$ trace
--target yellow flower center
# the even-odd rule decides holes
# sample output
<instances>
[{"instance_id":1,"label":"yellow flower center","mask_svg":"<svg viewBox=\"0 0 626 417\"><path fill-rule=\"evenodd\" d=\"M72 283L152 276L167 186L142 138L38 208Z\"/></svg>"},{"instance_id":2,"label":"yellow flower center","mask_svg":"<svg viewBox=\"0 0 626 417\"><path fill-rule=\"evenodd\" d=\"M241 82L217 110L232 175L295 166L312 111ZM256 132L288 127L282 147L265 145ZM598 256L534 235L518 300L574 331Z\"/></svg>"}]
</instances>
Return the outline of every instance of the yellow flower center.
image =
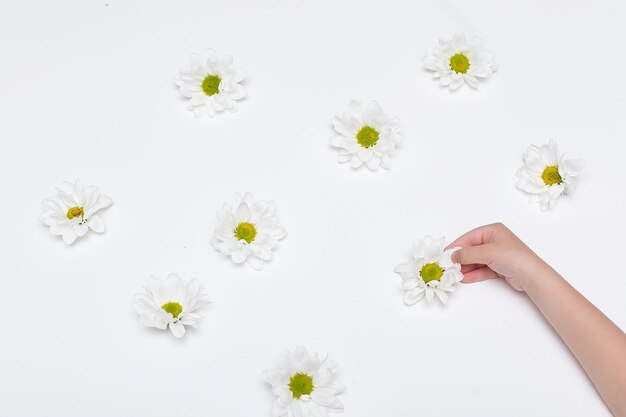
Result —
<instances>
[{"instance_id":1,"label":"yellow flower center","mask_svg":"<svg viewBox=\"0 0 626 417\"><path fill-rule=\"evenodd\" d=\"M219 86L221 82L221 77L214 75L207 75L203 81L201 85L202 89L207 96L211 96L219 92Z\"/></svg>"},{"instance_id":2,"label":"yellow flower center","mask_svg":"<svg viewBox=\"0 0 626 417\"><path fill-rule=\"evenodd\" d=\"M77 206L69 208L69 209L66 215L67 218L71 220L72 219L76 217L80 217L83 218L84 216L84 211L83 207Z\"/></svg>"},{"instance_id":3,"label":"yellow flower center","mask_svg":"<svg viewBox=\"0 0 626 417\"><path fill-rule=\"evenodd\" d=\"M356 136L357 141L362 147L367 148L374 146L377 142L379 138L379 132L375 129L367 125L362 127L359 131Z\"/></svg>"},{"instance_id":4,"label":"yellow flower center","mask_svg":"<svg viewBox=\"0 0 626 417\"><path fill-rule=\"evenodd\" d=\"M303 395L309 395L313 390L313 380L311 376L301 373L297 373L292 376L289 383L289 387L291 391L294 398L299 399Z\"/></svg>"},{"instance_id":5,"label":"yellow flower center","mask_svg":"<svg viewBox=\"0 0 626 417\"><path fill-rule=\"evenodd\" d=\"M544 170L541 176L542 179L546 185L551 186L555 184L559 184L562 183L562 178L558 170L558 166L554 165L552 166L547 166Z\"/></svg>"},{"instance_id":6,"label":"yellow flower center","mask_svg":"<svg viewBox=\"0 0 626 417\"><path fill-rule=\"evenodd\" d=\"M429 263L424 265L420 271L420 274L425 283L427 283L434 280L439 281L443 275L444 271L439 265L440 264L436 263Z\"/></svg>"},{"instance_id":7,"label":"yellow flower center","mask_svg":"<svg viewBox=\"0 0 626 417\"><path fill-rule=\"evenodd\" d=\"M247 222L243 222L238 224L238 225L234 232L235 237L239 240L245 240L248 244L252 242L255 238L257 233L255 226L252 224Z\"/></svg>"},{"instance_id":8,"label":"yellow flower center","mask_svg":"<svg viewBox=\"0 0 626 417\"><path fill-rule=\"evenodd\" d=\"M162 305L161 308L167 312L172 314L174 318L178 318L178 317L183 310L183 308L181 304L177 302L169 302Z\"/></svg>"},{"instance_id":9,"label":"yellow flower center","mask_svg":"<svg viewBox=\"0 0 626 417\"><path fill-rule=\"evenodd\" d=\"M450 58L450 67L454 72L465 74L468 70L470 66L470 62L466 55L462 53L457 53Z\"/></svg>"}]
</instances>

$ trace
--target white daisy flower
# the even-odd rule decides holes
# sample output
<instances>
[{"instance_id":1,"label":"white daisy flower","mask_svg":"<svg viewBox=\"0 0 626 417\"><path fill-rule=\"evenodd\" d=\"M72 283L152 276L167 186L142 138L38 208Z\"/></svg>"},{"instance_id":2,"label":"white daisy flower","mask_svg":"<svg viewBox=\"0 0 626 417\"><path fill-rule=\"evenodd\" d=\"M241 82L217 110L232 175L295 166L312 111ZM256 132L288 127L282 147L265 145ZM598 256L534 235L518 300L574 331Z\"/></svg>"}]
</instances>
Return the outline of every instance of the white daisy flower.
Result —
<instances>
[{"instance_id":1,"label":"white daisy flower","mask_svg":"<svg viewBox=\"0 0 626 417\"><path fill-rule=\"evenodd\" d=\"M111 198L100 193L98 186L84 186L80 180L76 180L74 184L65 181L61 187L56 187L56 196L43 200L43 211L39 218L48 228L51 234L62 237L64 242L70 246L77 238L85 235L89 229L102 234L105 230L105 225L101 217L96 212L113 204Z\"/></svg>"},{"instance_id":2,"label":"white daisy flower","mask_svg":"<svg viewBox=\"0 0 626 417\"><path fill-rule=\"evenodd\" d=\"M529 146L524 155L524 165L517 172L518 180L516 184L517 188L531 195L529 200L531 204L539 203L541 210L546 210L553 207L557 199L563 194L571 194L576 188L575 177L581 173L584 167L584 161L577 159L567 159L565 154L560 154L556 143L552 140L541 147L533 145Z\"/></svg>"},{"instance_id":3,"label":"white daisy flower","mask_svg":"<svg viewBox=\"0 0 626 417\"><path fill-rule=\"evenodd\" d=\"M164 280L153 276L144 288L145 292L135 294L134 310L140 315L140 321L143 325L163 330L169 327L173 335L178 338L185 335L185 324L194 327L204 318L200 313L210 302L206 294L200 293L200 286L197 279L193 279L186 283L176 274L171 274Z\"/></svg>"},{"instance_id":4,"label":"white daisy flower","mask_svg":"<svg viewBox=\"0 0 626 417\"><path fill-rule=\"evenodd\" d=\"M255 270L262 270L265 262L272 259L272 250L276 248L279 240L287 236L286 230L279 226L276 214L277 210L274 201L254 201L250 193L246 193L242 198L241 194L236 194L231 204L224 204L223 208L217 214L218 222L212 242L212 246L223 254L229 256L235 264L246 262Z\"/></svg>"},{"instance_id":5,"label":"white daisy flower","mask_svg":"<svg viewBox=\"0 0 626 417\"><path fill-rule=\"evenodd\" d=\"M440 38L438 46L428 53L424 61L426 68L434 72L433 78L439 78L441 86L448 86L450 90L455 90L465 82L473 88L478 88L479 78L487 78L496 71L497 66L494 62L494 57L492 53L483 50L481 46L482 42L478 37L466 37L464 33L458 32L453 35L451 40Z\"/></svg>"},{"instance_id":6,"label":"white daisy flower","mask_svg":"<svg viewBox=\"0 0 626 417\"><path fill-rule=\"evenodd\" d=\"M332 122L337 135L332 138L331 145L339 150L338 161L342 163L349 162L352 168L358 168L365 164L370 170L374 171L382 166L385 170L391 167L390 156L402 140L400 132L401 128L399 119L386 115L376 101L371 102L364 108L361 103L356 101L351 101L347 110L341 117L337 116L333 118Z\"/></svg>"},{"instance_id":7,"label":"white daisy flower","mask_svg":"<svg viewBox=\"0 0 626 417\"><path fill-rule=\"evenodd\" d=\"M179 89L180 94L189 99L188 108L197 118L205 115L212 117L225 110L236 112L238 107L236 101L242 99L246 96L246 89L240 84L244 78L244 73L233 65L233 56L226 56L222 58L218 58L213 50L209 50L207 56L195 54L190 55L190 66L180 70L179 74L175 81Z\"/></svg>"},{"instance_id":8,"label":"white daisy flower","mask_svg":"<svg viewBox=\"0 0 626 417\"><path fill-rule=\"evenodd\" d=\"M452 262L451 255L457 248L444 251L445 238L435 239L427 235L423 240L418 240L414 242L412 253L412 259L395 267L394 272L398 273L403 279L402 287L405 291L404 302L408 305L414 305L425 296L428 302L432 302L435 294L442 303L446 304L448 297L447 293L455 290L454 285L463 279L460 264Z\"/></svg>"},{"instance_id":9,"label":"white daisy flower","mask_svg":"<svg viewBox=\"0 0 626 417\"><path fill-rule=\"evenodd\" d=\"M336 363L326 358L319 360L317 353L309 353L306 348L299 346L293 352L285 351L281 356L279 364L275 369L264 372L263 377L272 386L272 391L277 397L274 403L272 415L276 417L319 417L326 416L330 413L339 413L343 411L343 404L336 396L344 390L344 386L335 380L335 375L338 367Z\"/></svg>"}]
</instances>

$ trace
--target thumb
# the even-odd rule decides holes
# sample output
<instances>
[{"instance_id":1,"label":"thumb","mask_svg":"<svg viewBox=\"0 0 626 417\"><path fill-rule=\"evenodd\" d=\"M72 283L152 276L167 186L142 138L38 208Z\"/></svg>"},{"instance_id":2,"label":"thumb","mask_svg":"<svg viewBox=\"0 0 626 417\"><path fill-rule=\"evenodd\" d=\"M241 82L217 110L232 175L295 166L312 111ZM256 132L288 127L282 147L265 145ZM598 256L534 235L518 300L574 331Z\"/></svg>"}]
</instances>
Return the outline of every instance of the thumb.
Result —
<instances>
[{"instance_id":1,"label":"thumb","mask_svg":"<svg viewBox=\"0 0 626 417\"><path fill-rule=\"evenodd\" d=\"M466 248L462 248L454 252L451 258L454 263L458 263L463 265L472 264L482 264L487 265L492 262L493 256L492 257L493 249L492 244L481 244L483 245L471 246Z\"/></svg>"}]
</instances>

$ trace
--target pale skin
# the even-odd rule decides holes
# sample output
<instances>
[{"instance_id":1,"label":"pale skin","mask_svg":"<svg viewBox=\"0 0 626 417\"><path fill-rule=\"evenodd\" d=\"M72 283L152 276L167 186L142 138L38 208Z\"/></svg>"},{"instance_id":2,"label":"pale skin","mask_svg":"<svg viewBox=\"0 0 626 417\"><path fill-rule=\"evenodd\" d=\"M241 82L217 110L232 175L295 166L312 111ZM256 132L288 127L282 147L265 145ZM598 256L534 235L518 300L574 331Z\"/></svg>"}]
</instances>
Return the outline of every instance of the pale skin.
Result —
<instances>
[{"instance_id":1,"label":"pale skin","mask_svg":"<svg viewBox=\"0 0 626 417\"><path fill-rule=\"evenodd\" d=\"M566 344L584 369L606 404L613 414L618 417L626 417L626 334L537 255L503 224L497 223L477 228L465 234L450 244L447 248L462 247L451 256L453 261L461 264L465 283L472 283L495 278L503 279L516 290L525 292Z\"/></svg>"}]
</instances>

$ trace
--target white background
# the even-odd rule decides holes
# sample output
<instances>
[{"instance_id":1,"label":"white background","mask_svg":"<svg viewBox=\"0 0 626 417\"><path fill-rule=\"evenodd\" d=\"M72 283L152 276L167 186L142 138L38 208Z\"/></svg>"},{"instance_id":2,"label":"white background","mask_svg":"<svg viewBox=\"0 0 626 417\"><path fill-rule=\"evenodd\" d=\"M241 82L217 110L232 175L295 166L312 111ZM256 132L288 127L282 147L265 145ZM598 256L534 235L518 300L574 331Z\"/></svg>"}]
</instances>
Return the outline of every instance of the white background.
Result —
<instances>
[{"instance_id":1,"label":"white background","mask_svg":"<svg viewBox=\"0 0 626 417\"><path fill-rule=\"evenodd\" d=\"M413 239L429 234L453 239L472 227L502 220L622 328L626 326L623 237L626 233L624 156L626 92L624 4L619 1L526 1L522 2L416 1L72 1L3 1L0 19L0 179L2 186L0 249L1 269L0 416L269 416L273 398L260 373L274 364L281 350L301 344L321 353L329 352L340 364L346 416L605 416L609 414L584 372L528 299L499 280L461 287L445 307L438 304L403 305L399 279L392 268L407 259ZM257 198L277 201L281 223L290 233L263 272L236 266L209 246L217 209L236 192L248 190ZM350 99L377 100L387 112L403 120L405 141L392 160L392 170L373 173L338 164L330 143L332 115L342 113ZM208 49L235 56L235 63L246 70L248 95L237 113L195 120L172 82L190 54ZM204 323L179 341L167 332L141 327L132 308L133 297L152 274L163 277L172 272L199 279L214 302ZM588 162L576 193L559 201L554 211L543 213L514 188L515 174L527 145L544 143L555 138L563 151ZM109 230L103 235L89 234L69 248L37 221L41 203L61 182L77 178L99 187L115 201L103 214ZM422 67L423 52L459 29L476 33L496 56L500 70L476 92L466 87L453 94L439 86Z\"/></svg>"}]
</instances>

